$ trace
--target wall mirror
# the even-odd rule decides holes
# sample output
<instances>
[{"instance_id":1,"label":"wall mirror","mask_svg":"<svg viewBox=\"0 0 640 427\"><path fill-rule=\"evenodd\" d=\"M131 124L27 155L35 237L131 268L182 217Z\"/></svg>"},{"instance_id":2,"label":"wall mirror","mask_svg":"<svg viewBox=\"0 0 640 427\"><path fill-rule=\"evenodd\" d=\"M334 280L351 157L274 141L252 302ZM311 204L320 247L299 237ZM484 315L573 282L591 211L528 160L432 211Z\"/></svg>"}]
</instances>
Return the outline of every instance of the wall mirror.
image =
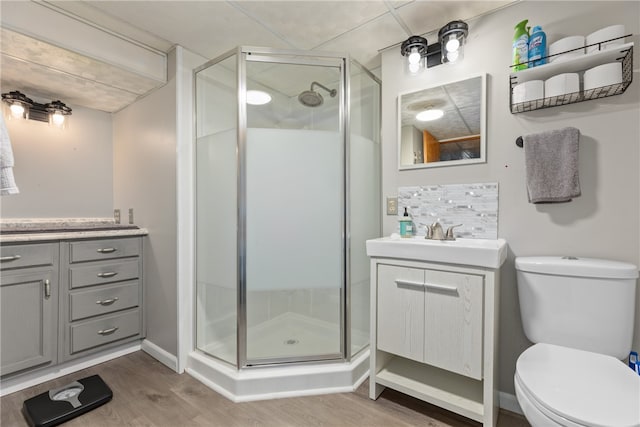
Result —
<instances>
[{"instance_id":1,"label":"wall mirror","mask_svg":"<svg viewBox=\"0 0 640 427\"><path fill-rule=\"evenodd\" d=\"M465 79L399 95L398 100L398 140L399 170L481 163L486 161L485 109L486 89L486 75L482 74Z\"/></svg>"}]
</instances>

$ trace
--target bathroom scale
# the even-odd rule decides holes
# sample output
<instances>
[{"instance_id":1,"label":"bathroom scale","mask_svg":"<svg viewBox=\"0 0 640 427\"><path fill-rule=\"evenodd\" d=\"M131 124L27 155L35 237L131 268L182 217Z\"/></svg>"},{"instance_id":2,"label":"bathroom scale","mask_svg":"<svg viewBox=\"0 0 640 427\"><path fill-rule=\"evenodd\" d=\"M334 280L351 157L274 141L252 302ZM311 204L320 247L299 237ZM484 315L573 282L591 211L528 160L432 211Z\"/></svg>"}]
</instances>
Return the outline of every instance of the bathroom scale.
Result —
<instances>
[{"instance_id":1,"label":"bathroom scale","mask_svg":"<svg viewBox=\"0 0 640 427\"><path fill-rule=\"evenodd\" d=\"M99 375L93 375L70 383L64 386L50 390L25 401L23 405L23 413L30 427L44 427L55 426L88 412L110 401L113 396L112 391Z\"/></svg>"}]
</instances>

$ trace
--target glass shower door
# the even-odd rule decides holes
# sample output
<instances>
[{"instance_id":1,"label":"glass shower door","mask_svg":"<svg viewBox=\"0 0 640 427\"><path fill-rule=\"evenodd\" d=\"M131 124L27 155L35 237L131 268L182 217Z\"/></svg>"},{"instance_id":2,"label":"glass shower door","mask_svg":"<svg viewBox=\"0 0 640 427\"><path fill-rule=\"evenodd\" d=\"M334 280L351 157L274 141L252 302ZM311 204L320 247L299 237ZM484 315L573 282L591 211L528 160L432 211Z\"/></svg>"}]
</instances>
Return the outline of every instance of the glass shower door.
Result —
<instances>
[{"instance_id":1,"label":"glass shower door","mask_svg":"<svg viewBox=\"0 0 640 427\"><path fill-rule=\"evenodd\" d=\"M240 259L244 258L244 267L240 266L240 276L245 285L241 303L245 303L245 337L240 336L239 345L244 341L246 348L244 366L309 360L342 359L344 354L345 208L345 162L343 61L335 59L304 59L246 54L244 87L240 93L249 94L246 105L246 131L243 148L240 141L240 173L244 180L244 193L240 229ZM268 93L271 100L265 104L251 104L251 90Z\"/></svg>"}]
</instances>

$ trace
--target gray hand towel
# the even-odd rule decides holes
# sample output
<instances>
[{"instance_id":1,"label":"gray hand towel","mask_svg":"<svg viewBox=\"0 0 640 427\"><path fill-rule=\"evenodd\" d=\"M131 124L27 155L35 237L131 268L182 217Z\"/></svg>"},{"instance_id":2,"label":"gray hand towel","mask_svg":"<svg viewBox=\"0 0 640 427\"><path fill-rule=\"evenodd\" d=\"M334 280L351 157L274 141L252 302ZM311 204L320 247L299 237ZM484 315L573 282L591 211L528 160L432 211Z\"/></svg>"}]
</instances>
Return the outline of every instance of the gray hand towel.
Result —
<instances>
[{"instance_id":1,"label":"gray hand towel","mask_svg":"<svg viewBox=\"0 0 640 427\"><path fill-rule=\"evenodd\" d=\"M578 173L578 150L580 134L578 129L570 127L523 136L525 156L527 190L529 202L534 203L568 202L581 195Z\"/></svg>"}]
</instances>

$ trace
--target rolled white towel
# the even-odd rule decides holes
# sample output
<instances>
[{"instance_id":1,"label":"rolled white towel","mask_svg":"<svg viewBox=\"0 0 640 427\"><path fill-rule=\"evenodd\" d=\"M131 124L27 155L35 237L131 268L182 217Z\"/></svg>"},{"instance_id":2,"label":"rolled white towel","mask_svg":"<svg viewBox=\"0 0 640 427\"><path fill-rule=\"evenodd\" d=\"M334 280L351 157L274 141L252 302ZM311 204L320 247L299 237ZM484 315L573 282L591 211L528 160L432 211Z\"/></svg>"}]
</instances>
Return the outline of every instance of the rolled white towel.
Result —
<instances>
[{"instance_id":1,"label":"rolled white towel","mask_svg":"<svg viewBox=\"0 0 640 427\"><path fill-rule=\"evenodd\" d=\"M19 190L15 182L13 173L14 159L11 143L4 118L0 113L0 195L5 195L18 194Z\"/></svg>"}]
</instances>

